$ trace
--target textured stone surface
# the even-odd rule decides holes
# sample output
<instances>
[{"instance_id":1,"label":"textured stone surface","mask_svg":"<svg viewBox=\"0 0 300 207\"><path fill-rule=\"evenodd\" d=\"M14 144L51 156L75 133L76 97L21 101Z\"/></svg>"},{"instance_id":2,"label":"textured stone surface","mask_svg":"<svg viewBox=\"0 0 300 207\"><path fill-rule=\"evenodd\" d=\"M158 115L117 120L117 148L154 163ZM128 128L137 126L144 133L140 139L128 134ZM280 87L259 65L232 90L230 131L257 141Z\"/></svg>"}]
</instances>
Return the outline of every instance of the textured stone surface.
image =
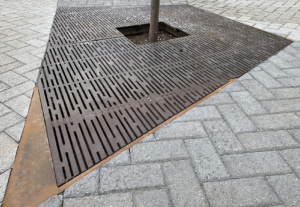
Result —
<instances>
[{"instance_id":1,"label":"textured stone surface","mask_svg":"<svg viewBox=\"0 0 300 207\"><path fill-rule=\"evenodd\" d=\"M23 118L19 115L14 112L13 112L11 113L10 113L1 117L0 118L0 131L1 131L13 125L17 124L22 121L23 121Z\"/></svg>"},{"instance_id":2,"label":"textured stone surface","mask_svg":"<svg viewBox=\"0 0 300 207\"><path fill-rule=\"evenodd\" d=\"M298 98L299 99L285 100L281 100L263 101L261 102L264 107L270 112L272 113L281 112L287 112L300 111L300 99Z\"/></svg>"},{"instance_id":3,"label":"textured stone surface","mask_svg":"<svg viewBox=\"0 0 300 207\"><path fill-rule=\"evenodd\" d=\"M293 174L288 174L286 175L280 175L267 177L268 180L271 185L285 205L285 206L289 207L300 206L300 181L298 177L297 177Z\"/></svg>"},{"instance_id":4,"label":"textured stone surface","mask_svg":"<svg viewBox=\"0 0 300 207\"><path fill-rule=\"evenodd\" d=\"M19 142L20 141L23 130L25 123L26 122L20 122L22 123L13 126L5 130L5 132L17 142Z\"/></svg>"},{"instance_id":5,"label":"textured stone surface","mask_svg":"<svg viewBox=\"0 0 300 207\"><path fill-rule=\"evenodd\" d=\"M297 149L292 149L279 151L279 152L284 159L289 165L291 167L298 177L300 177L300 150L299 148Z\"/></svg>"},{"instance_id":6,"label":"textured stone surface","mask_svg":"<svg viewBox=\"0 0 300 207\"><path fill-rule=\"evenodd\" d=\"M129 150L127 150L123 152L118 155L104 165L105 166L112 166L123 165L130 164L130 157Z\"/></svg>"},{"instance_id":7,"label":"textured stone surface","mask_svg":"<svg viewBox=\"0 0 300 207\"><path fill-rule=\"evenodd\" d=\"M31 101L31 99L24 95L22 95L5 102L5 105L9 107L19 114L24 117L26 117L28 112Z\"/></svg>"},{"instance_id":8,"label":"textured stone surface","mask_svg":"<svg viewBox=\"0 0 300 207\"><path fill-rule=\"evenodd\" d=\"M215 120L213 121L206 121L203 123L206 130L214 145L219 153L222 154L238 152L243 152L244 150L243 146L241 144L234 134L225 121L221 120Z\"/></svg>"},{"instance_id":9,"label":"textured stone surface","mask_svg":"<svg viewBox=\"0 0 300 207\"><path fill-rule=\"evenodd\" d=\"M15 157L18 146L15 141L14 141L5 133L0 133L0 173L6 171L11 168L14 162Z\"/></svg>"},{"instance_id":10,"label":"textured stone surface","mask_svg":"<svg viewBox=\"0 0 300 207\"><path fill-rule=\"evenodd\" d=\"M57 195L55 196L54 196L50 198L45 202L39 205L38 207L61 207L62 205L62 199L63 199L61 195Z\"/></svg>"},{"instance_id":11,"label":"textured stone surface","mask_svg":"<svg viewBox=\"0 0 300 207\"><path fill-rule=\"evenodd\" d=\"M187 146L189 153L196 171L201 181L211 181L225 179L229 178L230 176L227 170L223 164L213 145L209 139L205 138L201 139L196 139L186 140L185 142Z\"/></svg>"},{"instance_id":12,"label":"textured stone surface","mask_svg":"<svg viewBox=\"0 0 300 207\"><path fill-rule=\"evenodd\" d=\"M7 171L1 174L0 177L0 202L2 202L3 201L6 189L6 188L10 174L11 170L7 170Z\"/></svg>"},{"instance_id":13,"label":"textured stone surface","mask_svg":"<svg viewBox=\"0 0 300 207\"><path fill-rule=\"evenodd\" d=\"M215 182L204 183L203 185L207 196L210 202L211 206L225 207L250 206L270 206L282 203L281 202L272 190L267 183L265 179L259 177L257 178L251 178L231 180L227 181Z\"/></svg>"},{"instance_id":14,"label":"textured stone surface","mask_svg":"<svg viewBox=\"0 0 300 207\"><path fill-rule=\"evenodd\" d=\"M217 110L216 107L212 106L205 106L203 107L196 107L187 112L178 118L174 120L174 122L181 121L190 121L201 120L214 119L221 118L221 116Z\"/></svg>"},{"instance_id":15,"label":"textured stone surface","mask_svg":"<svg viewBox=\"0 0 300 207\"><path fill-rule=\"evenodd\" d=\"M117 194L105 195L97 196L93 196L77 198L73 198L65 199L64 202L63 206L66 207L81 207L86 206L86 207L90 206L113 207L133 207L132 194L130 193L121 193Z\"/></svg>"},{"instance_id":16,"label":"textured stone surface","mask_svg":"<svg viewBox=\"0 0 300 207\"><path fill-rule=\"evenodd\" d=\"M204 207L209 206L204 194L203 190L200 186L198 182L192 167L189 161L175 161L171 162L164 163L164 172L166 176L166 181L170 187L170 191L172 202L174 207L193 206L199 206Z\"/></svg>"},{"instance_id":17,"label":"textured stone surface","mask_svg":"<svg viewBox=\"0 0 300 207\"><path fill-rule=\"evenodd\" d=\"M206 132L205 132L201 123L199 122L177 122L179 123L174 122L171 123L165 126L156 132L155 131L155 136L157 140L167 139L182 138L199 137L203 137L207 136Z\"/></svg>"},{"instance_id":18,"label":"textured stone surface","mask_svg":"<svg viewBox=\"0 0 300 207\"><path fill-rule=\"evenodd\" d=\"M167 207L171 206L171 204L169 200L167 190L165 189L160 189L162 190L145 191L137 193L136 193L135 197L136 205L138 207Z\"/></svg>"},{"instance_id":19,"label":"textured stone surface","mask_svg":"<svg viewBox=\"0 0 300 207\"><path fill-rule=\"evenodd\" d=\"M219 109L226 120L229 124L232 129L235 133L250 132L257 130L255 126L251 121L241 109L235 104L231 104L229 105L223 105L219 106Z\"/></svg>"},{"instance_id":20,"label":"textured stone surface","mask_svg":"<svg viewBox=\"0 0 300 207\"><path fill-rule=\"evenodd\" d=\"M277 152L256 152L254 153L250 153L230 155L226 155L222 156L222 158L227 168L232 176L237 178L242 177L266 175L288 173L292 172L291 168L287 164L281 157Z\"/></svg>"},{"instance_id":21,"label":"textured stone surface","mask_svg":"<svg viewBox=\"0 0 300 207\"><path fill-rule=\"evenodd\" d=\"M131 148L131 155L132 161L133 163L150 162L167 160L174 159L178 159L187 158L188 154L185 148L184 142L181 140L175 140L173 141L165 141L153 142L137 144Z\"/></svg>"},{"instance_id":22,"label":"textured stone surface","mask_svg":"<svg viewBox=\"0 0 300 207\"><path fill-rule=\"evenodd\" d=\"M100 192L103 192L115 190L130 189L150 187L155 186L159 186L164 184L161 169L159 164L142 164L138 165L123 166L111 167L108 168L104 167L100 169Z\"/></svg>"},{"instance_id":23,"label":"textured stone surface","mask_svg":"<svg viewBox=\"0 0 300 207\"><path fill-rule=\"evenodd\" d=\"M64 196L65 198L74 197L80 197L84 196L97 194L99 189L99 179L100 175L99 173L99 169L97 169L87 175L86 176L70 186L64 191Z\"/></svg>"},{"instance_id":24,"label":"textured stone surface","mask_svg":"<svg viewBox=\"0 0 300 207\"><path fill-rule=\"evenodd\" d=\"M296 127L300 127L300 118L293 113L287 113L283 114L275 114L269 115L255 116L251 117L251 118L256 125L257 126L262 129L268 130L285 129L291 129Z\"/></svg>"},{"instance_id":25,"label":"textured stone surface","mask_svg":"<svg viewBox=\"0 0 300 207\"><path fill-rule=\"evenodd\" d=\"M245 148L250 151L253 150L264 150L277 149L281 149L295 147L299 147L299 143L291 137L291 136L288 132L284 131L279 131L260 132L254 133L247 133L238 135L239 139Z\"/></svg>"}]
</instances>

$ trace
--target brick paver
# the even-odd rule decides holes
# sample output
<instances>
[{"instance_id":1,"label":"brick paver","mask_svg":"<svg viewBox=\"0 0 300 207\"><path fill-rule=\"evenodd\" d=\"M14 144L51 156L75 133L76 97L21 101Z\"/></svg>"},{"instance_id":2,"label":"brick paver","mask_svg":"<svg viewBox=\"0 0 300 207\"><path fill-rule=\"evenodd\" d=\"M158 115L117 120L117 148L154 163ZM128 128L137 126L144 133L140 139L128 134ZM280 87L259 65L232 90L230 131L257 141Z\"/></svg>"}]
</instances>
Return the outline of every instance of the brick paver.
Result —
<instances>
[{"instance_id":1,"label":"brick paver","mask_svg":"<svg viewBox=\"0 0 300 207\"><path fill-rule=\"evenodd\" d=\"M96 170L68 188L64 193L53 197L41 205L54 207L65 206L91 206L95 205L110 206L300 206L300 180L300 110L299 106L300 86L300 0L274 0L186 0L191 5L290 39L296 41L282 51L240 78L235 82L211 97L192 110L156 132L129 150L125 151L101 168ZM41 60L46 47L46 43L56 6L56 1L13 0L8 2L0 2L0 136L6 141L1 144L10 147L10 149L0 149L9 154L4 158L0 157L1 170L0 175L0 203L3 198L13 159L24 125L28 108L28 101L31 97ZM149 4L151 0L80 0L74 1L59 0L58 6L136 6ZM186 1L161 0L161 4L186 4ZM156 149L156 145L165 150L164 154Z\"/></svg>"}]
</instances>

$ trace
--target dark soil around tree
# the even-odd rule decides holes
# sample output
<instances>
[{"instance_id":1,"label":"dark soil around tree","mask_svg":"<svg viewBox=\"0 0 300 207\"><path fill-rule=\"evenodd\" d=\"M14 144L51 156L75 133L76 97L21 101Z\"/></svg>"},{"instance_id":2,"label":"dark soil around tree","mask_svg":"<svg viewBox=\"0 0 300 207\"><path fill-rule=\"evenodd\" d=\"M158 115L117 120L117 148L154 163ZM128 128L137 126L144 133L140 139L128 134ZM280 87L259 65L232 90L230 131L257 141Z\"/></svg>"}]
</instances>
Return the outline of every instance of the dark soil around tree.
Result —
<instances>
[{"instance_id":1,"label":"dark soil around tree","mask_svg":"<svg viewBox=\"0 0 300 207\"><path fill-rule=\"evenodd\" d=\"M149 42L149 33L140 33L142 34L137 34L125 36L130 40L135 44L137 45L148 44ZM158 30L158 41L164 41L176 38L175 36L164 30L160 30L159 32Z\"/></svg>"}]
</instances>

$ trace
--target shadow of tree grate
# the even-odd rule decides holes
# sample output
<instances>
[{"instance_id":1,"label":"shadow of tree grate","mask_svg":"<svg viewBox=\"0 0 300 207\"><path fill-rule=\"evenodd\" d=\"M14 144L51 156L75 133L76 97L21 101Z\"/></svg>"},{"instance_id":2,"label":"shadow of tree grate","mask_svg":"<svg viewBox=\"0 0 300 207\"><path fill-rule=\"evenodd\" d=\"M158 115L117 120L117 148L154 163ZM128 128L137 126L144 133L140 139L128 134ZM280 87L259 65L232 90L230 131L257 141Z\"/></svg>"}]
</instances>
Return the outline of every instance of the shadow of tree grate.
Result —
<instances>
[{"instance_id":1,"label":"shadow of tree grate","mask_svg":"<svg viewBox=\"0 0 300 207\"><path fill-rule=\"evenodd\" d=\"M160 21L189 34L188 36L158 43L143 45L135 45L115 28L149 23L150 7L146 7L119 9L87 7L79 8L58 8L51 31L49 43L42 67L38 85L58 187L100 162L167 120L227 83L233 78L238 78L288 45L290 41L275 36L214 14L188 6L160 6Z\"/></svg>"}]
</instances>

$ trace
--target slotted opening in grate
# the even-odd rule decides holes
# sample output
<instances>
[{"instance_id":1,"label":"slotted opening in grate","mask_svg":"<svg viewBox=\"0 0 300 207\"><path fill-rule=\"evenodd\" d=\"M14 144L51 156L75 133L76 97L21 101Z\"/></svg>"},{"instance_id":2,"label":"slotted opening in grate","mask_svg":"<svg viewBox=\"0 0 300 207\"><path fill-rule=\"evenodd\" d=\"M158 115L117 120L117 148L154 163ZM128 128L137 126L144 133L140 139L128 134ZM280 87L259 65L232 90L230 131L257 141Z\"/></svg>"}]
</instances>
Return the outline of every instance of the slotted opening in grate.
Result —
<instances>
[{"instance_id":1,"label":"slotted opening in grate","mask_svg":"<svg viewBox=\"0 0 300 207\"><path fill-rule=\"evenodd\" d=\"M141 25L136 25L127 27L123 27L115 28L119 31L131 41L135 44L140 45L149 43L149 32L150 24L145 24ZM189 35L185 32L177 28L171 26L163 22L159 22L158 27L158 41L164 41L177 38L188 36Z\"/></svg>"}]
</instances>

